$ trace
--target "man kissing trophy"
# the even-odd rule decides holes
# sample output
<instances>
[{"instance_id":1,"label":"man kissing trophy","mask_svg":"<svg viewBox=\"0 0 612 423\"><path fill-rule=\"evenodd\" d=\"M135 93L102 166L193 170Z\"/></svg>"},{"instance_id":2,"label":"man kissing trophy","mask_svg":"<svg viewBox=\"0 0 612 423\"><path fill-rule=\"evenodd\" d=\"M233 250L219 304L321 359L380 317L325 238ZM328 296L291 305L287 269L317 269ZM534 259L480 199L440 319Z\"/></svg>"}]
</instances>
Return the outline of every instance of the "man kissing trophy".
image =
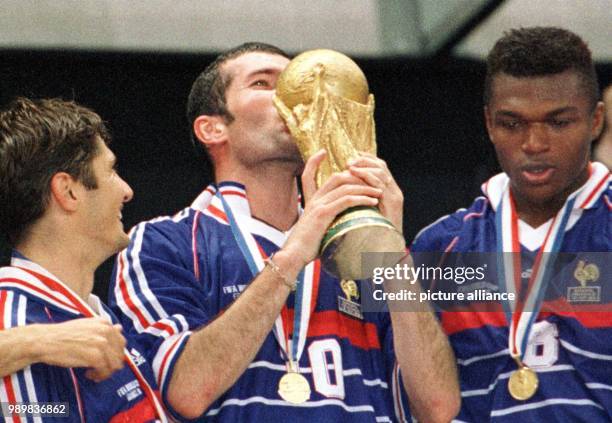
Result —
<instances>
[{"instance_id":1,"label":"man kissing trophy","mask_svg":"<svg viewBox=\"0 0 612 423\"><path fill-rule=\"evenodd\" d=\"M347 169L349 161L363 154L376 155L375 125L373 116L374 101L364 74L354 61L339 52L323 49L306 51L294 58L280 75L277 82L274 103L296 142L304 161L321 149L325 149L327 153L317 172L317 186L321 186L332 174ZM331 274L342 280L353 280L367 277L362 270L361 261L362 253L400 252L405 249L405 242L399 228L395 228L375 207L352 207L338 215L323 238L321 245L321 257L324 268Z\"/></svg>"}]
</instances>

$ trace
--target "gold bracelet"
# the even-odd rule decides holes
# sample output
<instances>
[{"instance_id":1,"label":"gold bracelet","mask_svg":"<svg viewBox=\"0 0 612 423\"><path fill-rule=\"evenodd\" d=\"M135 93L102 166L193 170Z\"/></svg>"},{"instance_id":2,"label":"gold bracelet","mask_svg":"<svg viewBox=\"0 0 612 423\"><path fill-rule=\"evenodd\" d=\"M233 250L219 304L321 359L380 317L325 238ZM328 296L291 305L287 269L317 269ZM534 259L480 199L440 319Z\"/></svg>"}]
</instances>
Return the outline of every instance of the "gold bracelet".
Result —
<instances>
[{"instance_id":1,"label":"gold bracelet","mask_svg":"<svg viewBox=\"0 0 612 423\"><path fill-rule=\"evenodd\" d=\"M280 268L273 260L274 253L271 256L264 260L266 266L268 266L274 274L275 273L283 282L283 283L291 289L291 291L296 291L296 281L291 282L283 273Z\"/></svg>"}]
</instances>

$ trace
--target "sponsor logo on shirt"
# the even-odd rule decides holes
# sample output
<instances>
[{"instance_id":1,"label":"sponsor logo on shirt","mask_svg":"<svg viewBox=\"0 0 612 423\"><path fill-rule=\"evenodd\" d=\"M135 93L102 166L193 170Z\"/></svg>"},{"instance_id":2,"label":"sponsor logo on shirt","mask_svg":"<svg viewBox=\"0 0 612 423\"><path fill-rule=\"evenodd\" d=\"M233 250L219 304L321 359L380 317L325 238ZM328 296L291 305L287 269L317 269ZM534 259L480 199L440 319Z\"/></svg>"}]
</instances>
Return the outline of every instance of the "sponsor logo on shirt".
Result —
<instances>
[{"instance_id":1,"label":"sponsor logo on shirt","mask_svg":"<svg viewBox=\"0 0 612 423\"><path fill-rule=\"evenodd\" d=\"M138 366L139 366L147 361L146 360L136 349L132 348L129 352L130 356L131 357L133 362Z\"/></svg>"}]
</instances>

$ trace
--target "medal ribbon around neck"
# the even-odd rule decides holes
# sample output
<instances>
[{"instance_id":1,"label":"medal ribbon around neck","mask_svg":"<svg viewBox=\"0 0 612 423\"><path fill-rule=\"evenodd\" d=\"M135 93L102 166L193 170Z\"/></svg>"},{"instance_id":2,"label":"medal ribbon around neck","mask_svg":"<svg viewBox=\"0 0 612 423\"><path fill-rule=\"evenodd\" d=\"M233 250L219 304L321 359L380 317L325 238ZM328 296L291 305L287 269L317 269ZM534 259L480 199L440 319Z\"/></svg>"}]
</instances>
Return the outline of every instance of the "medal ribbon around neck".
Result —
<instances>
[{"instance_id":1,"label":"medal ribbon around neck","mask_svg":"<svg viewBox=\"0 0 612 423\"><path fill-rule=\"evenodd\" d=\"M569 197L563 207L556 215L537 254L527 288L527 296L524 302L518 301L522 281L521 277L522 269L518 222L518 218L513 197L508 183L497 209L495 222L497 241L497 272L501 289L509 293L513 293L517 301L503 301L503 307L510 326L509 343L509 351L513 358L518 359L522 362L526 349L531 328L540 310L546 289L551 279L550 275L554 262L553 254L559 251L565 234L565 230L575 203L577 192Z\"/></svg>"},{"instance_id":2,"label":"medal ribbon around neck","mask_svg":"<svg viewBox=\"0 0 612 423\"><path fill-rule=\"evenodd\" d=\"M315 271L315 262L310 262L299 274L296 288L293 327L293 335L289 346L288 327L289 313L285 304L273 327L273 333L287 361L289 366L296 365L290 371L298 371L297 367L305 345L311 312ZM220 199L234 237L254 278L262 271L265 265L264 259L265 253L260 247L252 234L248 229L248 221L242 216L234 214L229 204L218 189L215 196Z\"/></svg>"}]
</instances>

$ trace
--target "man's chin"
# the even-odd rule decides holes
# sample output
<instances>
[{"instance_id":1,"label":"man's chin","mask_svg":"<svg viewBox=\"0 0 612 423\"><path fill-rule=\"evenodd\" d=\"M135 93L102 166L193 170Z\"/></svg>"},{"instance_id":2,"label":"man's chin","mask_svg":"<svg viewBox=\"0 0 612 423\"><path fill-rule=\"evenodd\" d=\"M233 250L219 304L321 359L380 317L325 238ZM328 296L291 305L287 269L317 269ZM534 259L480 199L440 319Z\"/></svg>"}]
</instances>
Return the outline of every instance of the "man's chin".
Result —
<instances>
[{"instance_id":1,"label":"man's chin","mask_svg":"<svg viewBox=\"0 0 612 423\"><path fill-rule=\"evenodd\" d=\"M520 201L522 200L532 205L537 206L545 207L553 201L557 200L560 195L561 194L550 185L542 185L540 186L523 187L520 191L514 193L515 201Z\"/></svg>"}]
</instances>

